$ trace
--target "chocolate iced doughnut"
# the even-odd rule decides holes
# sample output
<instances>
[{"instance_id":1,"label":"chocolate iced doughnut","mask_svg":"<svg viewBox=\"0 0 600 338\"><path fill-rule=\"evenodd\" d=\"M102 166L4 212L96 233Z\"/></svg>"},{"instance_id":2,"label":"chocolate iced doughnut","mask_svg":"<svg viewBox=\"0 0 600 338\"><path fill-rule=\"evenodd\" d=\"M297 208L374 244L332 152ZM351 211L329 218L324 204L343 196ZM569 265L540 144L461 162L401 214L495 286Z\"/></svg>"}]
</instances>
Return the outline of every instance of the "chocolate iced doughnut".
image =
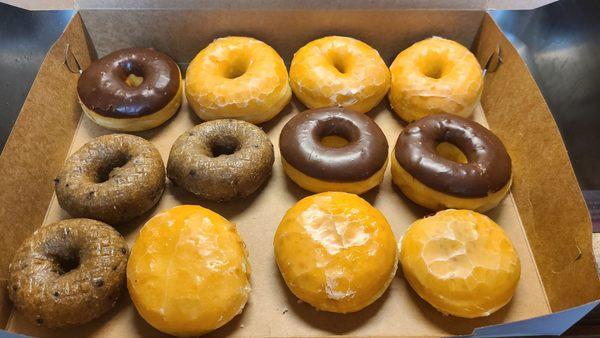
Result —
<instances>
[{"instance_id":1,"label":"chocolate iced doughnut","mask_svg":"<svg viewBox=\"0 0 600 338\"><path fill-rule=\"evenodd\" d=\"M55 180L55 190L58 201L62 208L75 217L85 217L99 220L112 224L116 224L130 220L144 213L157 203L163 192L165 184L165 171L164 164L158 151L150 142L140 137L126 134L113 134L98 137L90 141L69 157Z\"/></svg>"},{"instance_id":2,"label":"chocolate iced doughnut","mask_svg":"<svg viewBox=\"0 0 600 338\"><path fill-rule=\"evenodd\" d=\"M295 116L285 125L280 135L280 149L284 168L288 176L299 185L305 189L313 192L334 191L342 191L356 193L362 193L379 184L383 178L388 156L388 143L382 131L373 120L366 116L346 108L330 108L310 109Z\"/></svg>"},{"instance_id":3,"label":"chocolate iced doughnut","mask_svg":"<svg viewBox=\"0 0 600 338\"><path fill-rule=\"evenodd\" d=\"M171 117L177 110L181 102L182 88L181 74L178 65L167 55L150 48L128 48L113 52L95 61L86 69L82 73L78 81L77 92L84 111L93 121L109 129L125 131L136 131L148 129L158 126Z\"/></svg>"},{"instance_id":4,"label":"chocolate iced doughnut","mask_svg":"<svg viewBox=\"0 0 600 338\"><path fill-rule=\"evenodd\" d=\"M173 182L187 190L203 198L210 200L223 201L246 197L258 189L267 179L270 175L274 159L273 146L268 137L261 129L250 123L241 120L224 119L205 122L192 128L180 136L173 145L169 157L167 167L167 175Z\"/></svg>"},{"instance_id":5,"label":"chocolate iced doughnut","mask_svg":"<svg viewBox=\"0 0 600 338\"><path fill-rule=\"evenodd\" d=\"M394 181L409 198L419 204L431 209L461 208L484 211L494 207L508 192L511 181L511 159L501 141L489 130L474 121L448 114L437 114L428 116L406 126L399 136L393 153L392 172ZM439 144L445 144L445 151Z\"/></svg>"},{"instance_id":6,"label":"chocolate iced doughnut","mask_svg":"<svg viewBox=\"0 0 600 338\"><path fill-rule=\"evenodd\" d=\"M116 230L104 223L89 219L68 219L39 228L19 247L9 267L9 275L8 288L9 296L18 311L35 323L49 327L62 327L82 324L98 317L113 307L125 285L128 250L126 241Z\"/></svg>"}]
</instances>

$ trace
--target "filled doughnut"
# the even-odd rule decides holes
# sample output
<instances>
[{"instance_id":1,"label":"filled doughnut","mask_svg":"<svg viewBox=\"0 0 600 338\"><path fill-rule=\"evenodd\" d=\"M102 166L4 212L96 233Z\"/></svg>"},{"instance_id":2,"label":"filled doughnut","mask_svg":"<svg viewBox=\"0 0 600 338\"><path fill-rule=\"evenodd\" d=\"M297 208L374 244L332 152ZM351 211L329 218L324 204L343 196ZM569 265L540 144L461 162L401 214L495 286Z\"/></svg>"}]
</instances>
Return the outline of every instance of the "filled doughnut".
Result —
<instances>
[{"instance_id":1,"label":"filled doughnut","mask_svg":"<svg viewBox=\"0 0 600 338\"><path fill-rule=\"evenodd\" d=\"M503 199L508 192L512 181L511 159L500 139L489 130L476 122L452 115L441 114L429 116L407 125L399 135L392 157L392 175L393 181L407 197L417 204L432 210L439 210L449 208L471 209L483 212L493 208Z\"/></svg>"},{"instance_id":2,"label":"filled doughnut","mask_svg":"<svg viewBox=\"0 0 600 338\"><path fill-rule=\"evenodd\" d=\"M290 77L292 89L301 102L310 108L318 108L336 106L349 108L361 113L367 112L376 106L386 94L390 86L390 72L377 51L365 43L349 37L335 36L328 36L310 42L298 50L293 57L290 69Z\"/></svg>"},{"instance_id":3,"label":"filled doughnut","mask_svg":"<svg viewBox=\"0 0 600 338\"><path fill-rule=\"evenodd\" d=\"M105 128L120 131L138 131L150 129L161 125L176 113L181 103L183 87L179 67L169 56L150 48L128 48L113 52L95 61L86 69L82 73L78 81L77 88L78 97L84 112L91 120Z\"/></svg>"},{"instance_id":4,"label":"filled doughnut","mask_svg":"<svg viewBox=\"0 0 600 338\"><path fill-rule=\"evenodd\" d=\"M395 112L405 121L411 122L432 114L446 113L466 117L470 116L479 100L483 89L483 79L482 70L475 56L466 48L457 42L437 37L433 37L414 44L400 53L393 62L390 68L392 81L389 96L390 104Z\"/></svg>"},{"instance_id":5,"label":"filled doughnut","mask_svg":"<svg viewBox=\"0 0 600 338\"><path fill-rule=\"evenodd\" d=\"M250 269L244 244L238 235L234 224L217 214L200 206L184 205L161 212L148 221L142 228L132 248L127 268L127 284L130 296L139 314L151 325L162 332L177 336L198 336L223 326L242 311L248 299L251 288L249 280Z\"/></svg>"},{"instance_id":6,"label":"filled doughnut","mask_svg":"<svg viewBox=\"0 0 600 338\"><path fill-rule=\"evenodd\" d=\"M373 303L382 295L395 275L398 259L395 238L390 226L383 215L366 201L356 195L342 192L328 192L310 196L301 200L288 210L277 229L274 240L274 248L276 261L285 282L294 295L320 310L341 313L356 312Z\"/></svg>"},{"instance_id":7,"label":"filled doughnut","mask_svg":"<svg viewBox=\"0 0 600 338\"><path fill-rule=\"evenodd\" d=\"M412 224L403 236L400 245L400 261L404 276L418 295L442 313L465 318L488 316L505 305L511 300L520 276L520 261L510 240L499 226L486 216L470 210L455 210L451 209L438 212L433 216L418 220Z\"/></svg>"},{"instance_id":8,"label":"filled doughnut","mask_svg":"<svg viewBox=\"0 0 600 338\"><path fill-rule=\"evenodd\" d=\"M60 206L73 216L90 218L113 224L121 223L132 219L144 213L156 204L162 195L165 184L165 170L163 161L157 149L148 141L140 137L126 134L113 134L98 137L87 143L69 157L55 180L55 192Z\"/></svg>"},{"instance_id":9,"label":"filled doughnut","mask_svg":"<svg viewBox=\"0 0 600 338\"><path fill-rule=\"evenodd\" d=\"M186 76L186 96L188 101L196 114L205 121L209 120L229 118L238 119L257 124L270 120L282 110L290 101L292 92L289 84L287 69L282 59L273 48L261 41L247 37L237 37L231 36L214 40L194 58L187 69Z\"/></svg>"},{"instance_id":10,"label":"filled doughnut","mask_svg":"<svg viewBox=\"0 0 600 338\"><path fill-rule=\"evenodd\" d=\"M335 107L308 110L293 117L282 129L279 142L283 166L286 173L294 182L303 188L312 192L339 191L361 194L373 188L381 183L387 164L388 144L384 134L374 121L367 116L348 109Z\"/></svg>"},{"instance_id":11,"label":"filled doughnut","mask_svg":"<svg viewBox=\"0 0 600 338\"><path fill-rule=\"evenodd\" d=\"M246 197L254 192L267 181L271 173L274 160L274 153L273 146L268 137L259 127L245 121L224 119L206 122L196 126L182 134L175 142L171 149L167 165L167 174L169 179L186 190L208 200L224 201Z\"/></svg>"},{"instance_id":12,"label":"filled doughnut","mask_svg":"<svg viewBox=\"0 0 600 338\"><path fill-rule=\"evenodd\" d=\"M9 296L18 311L31 321L47 327L62 327L80 325L100 316L113 307L125 285L128 248L124 238L110 226L101 222L89 219L68 219L39 228L19 247L9 267L9 275L8 288Z\"/></svg>"}]
</instances>

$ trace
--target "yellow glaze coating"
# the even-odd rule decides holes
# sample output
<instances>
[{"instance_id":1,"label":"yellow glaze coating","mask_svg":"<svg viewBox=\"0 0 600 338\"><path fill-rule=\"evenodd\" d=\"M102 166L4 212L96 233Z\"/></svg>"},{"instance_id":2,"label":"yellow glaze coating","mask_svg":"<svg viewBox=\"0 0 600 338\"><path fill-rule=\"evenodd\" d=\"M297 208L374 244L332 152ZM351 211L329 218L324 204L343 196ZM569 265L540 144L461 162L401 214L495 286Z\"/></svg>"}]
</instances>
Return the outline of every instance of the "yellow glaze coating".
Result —
<instances>
[{"instance_id":1,"label":"yellow glaze coating","mask_svg":"<svg viewBox=\"0 0 600 338\"><path fill-rule=\"evenodd\" d=\"M368 112L380 102L387 92L390 86L390 75L389 70L377 51L368 45L353 38L337 36L329 36L311 42L304 46L295 53L290 69L290 76L293 93L309 108L316 108L336 106L346 107L362 113Z\"/></svg>"},{"instance_id":2,"label":"yellow glaze coating","mask_svg":"<svg viewBox=\"0 0 600 338\"><path fill-rule=\"evenodd\" d=\"M469 118L479 100L483 87L482 70L475 56L466 48L457 42L437 37L433 37L416 43L403 51L397 56L390 68L392 80L389 95L390 104L396 113L405 121L411 122L432 114L447 113Z\"/></svg>"},{"instance_id":3,"label":"yellow glaze coating","mask_svg":"<svg viewBox=\"0 0 600 338\"><path fill-rule=\"evenodd\" d=\"M460 317L471 318L489 315L504 306L511 300L520 276L520 261L509 239L498 225L486 216L473 211L448 209L439 212L433 216L418 220L412 224L401 239L400 248L400 261L405 277L417 294L441 312Z\"/></svg>"},{"instance_id":4,"label":"yellow glaze coating","mask_svg":"<svg viewBox=\"0 0 600 338\"><path fill-rule=\"evenodd\" d=\"M247 301L250 290L249 277L250 271L244 244L238 235L234 225L216 213L199 206L183 205L162 212L150 219L142 228L131 252L127 267L127 281L129 293L134 304L141 316L151 325L162 332L179 336L197 336L221 327L242 311Z\"/></svg>"},{"instance_id":5,"label":"yellow glaze coating","mask_svg":"<svg viewBox=\"0 0 600 338\"><path fill-rule=\"evenodd\" d=\"M499 191L488 194L488 196L479 198L466 198L454 196L437 191L423 184L407 172L398 162L393 152L390 157L392 158L391 168L392 179L405 196L406 196L415 203L431 210L441 210L451 208L475 210L479 212L485 212L497 206L508 193L511 185L512 179Z\"/></svg>"},{"instance_id":6,"label":"yellow glaze coating","mask_svg":"<svg viewBox=\"0 0 600 338\"><path fill-rule=\"evenodd\" d=\"M304 189L316 193L331 191L339 191L357 194L362 194L377 186L382 182L387 166L387 160L383 167L373 175L365 180L352 182L334 182L326 181L309 176L301 172L282 158L282 164L285 172L291 180Z\"/></svg>"},{"instance_id":7,"label":"yellow glaze coating","mask_svg":"<svg viewBox=\"0 0 600 338\"><path fill-rule=\"evenodd\" d=\"M275 257L280 271L288 287L300 299L321 310L340 313L357 312L372 303L382 295L395 275L397 264L397 248L393 233L384 216L367 202L356 195L342 192L326 192L304 198L287 211L276 232L274 240Z\"/></svg>"},{"instance_id":8,"label":"yellow glaze coating","mask_svg":"<svg viewBox=\"0 0 600 338\"><path fill-rule=\"evenodd\" d=\"M204 120L210 120L228 118L238 119L257 124L269 120L279 113L289 102L291 98L291 89L289 83L287 69L282 59L273 48L261 41L247 37L229 37L216 39L198 54L189 65L186 75L186 97L196 114Z\"/></svg>"},{"instance_id":9,"label":"yellow glaze coating","mask_svg":"<svg viewBox=\"0 0 600 338\"><path fill-rule=\"evenodd\" d=\"M99 125L110 130L131 132L147 130L160 126L174 115L180 107L182 99L183 85L180 73L179 89L174 97L165 107L154 113L138 117L128 118L117 118L109 117L98 114L86 106L79 100L84 113L94 122Z\"/></svg>"}]
</instances>

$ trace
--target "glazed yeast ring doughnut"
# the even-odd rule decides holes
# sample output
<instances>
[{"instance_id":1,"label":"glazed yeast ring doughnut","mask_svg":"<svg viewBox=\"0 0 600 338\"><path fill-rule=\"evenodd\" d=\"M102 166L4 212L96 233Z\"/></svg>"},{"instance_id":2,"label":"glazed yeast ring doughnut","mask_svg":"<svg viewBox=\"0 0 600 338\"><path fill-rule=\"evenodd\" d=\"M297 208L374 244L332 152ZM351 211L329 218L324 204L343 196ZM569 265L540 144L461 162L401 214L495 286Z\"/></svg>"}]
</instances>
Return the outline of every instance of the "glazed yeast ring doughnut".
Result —
<instances>
[{"instance_id":1,"label":"glazed yeast ring doughnut","mask_svg":"<svg viewBox=\"0 0 600 338\"><path fill-rule=\"evenodd\" d=\"M336 191L343 191L359 194L367 191L381 183L387 164L388 144L384 134L374 121L367 116L345 108L320 108L306 111L298 114L289 121L282 130L279 140L283 166L286 173L293 181L303 188L313 192Z\"/></svg>"},{"instance_id":2,"label":"glazed yeast ring doughnut","mask_svg":"<svg viewBox=\"0 0 600 338\"><path fill-rule=\"evenodd\" d=\"M269 178L274 160L274 153L273 146L268 137L259 127L245 121L224 119L206 122L194 127L180 136L173 145L171 149L167 166L168 177L174 182L185 189L205 199L223 201L246 197L258 189Z\"/></svg>"},{"instance_id":3,"label":"glazed yeast ring doughnut","mask_svg":"<svg viewBox=\"0 0 600 338\"><path fill-rule=\"evenodd\" d=\"M228 118L238 119L257 124L269 120L279 113L289 102L291 98L291 89L289 85L287 69L283 61L274 49L263 42L249 37L226 37L215 40L199 53L191 62L186 72L186 96L195 113L204 120L210 120Z\"/></svg>"},{"instance_id":4,"label":"glazed yeast ring doughnut","mask_svg":"<svg viewBox=\"0 0 600 338\"><path fill-rule=\"evenodd\" d=\"M126 134L113 134L101 136L92 140L83 146L69 157L55 180L55 190L58 202L71 216L97 219L112 224L128 221L144 213L157 203L162 195L165 184L165 168L161 157L157 149L148 141L140 137Z\"/></svg>"},{"instance_id":5,"label":"glazed yeast ring doughnut","mask_svg":"<svg viewBox=\"0 0 600 338\"><path fill-rule=\"evenodd\" d=\"M511 170L511 159L501 141L490 131L476 122L452 115L440 114L428 116L406 126L399 136L392 157L392 176L394 182L408 198L420 205L433 210L439 210L449 208L458 208L475 210L483 212L496 206L509 191L512 177Z\"/></svg>"},{"instance_id":6,"label":"glazed yeast ring doughnut","mask_svg":"<svg viewBox=\"0 0 600 338\"><path fill-rule=\"evenodd\" d=\"M336 106L346 107L361 113L365 113L377 105L386 94L390 86L390 75L389 70L377 51L363 42L352 38L339 36L330 36L312 41L297 51L293 58L290 69L290 76L292 89L295 95L309 108L316 108Z\"/></svg>"},{"instance_id":7,"label":"glazed yeast ring doughnut","mask_svg":"<svg viewBox=\"0 0 600 338\"><path fill-rule=\"evenodd\" d=\"M318 309L332 312L345 313L358 311L373 303L381 296L395 276L398 260L397 247L394 235L384 215L366 201L356 195L342 192L327 192L305 197L288 210L277 229L274 240L275 258L280 271L288 287L297 297Z\"/></svg>"},{"instance_id":8,"label":"glazed yeast ring doughnut","mask_svg":"<svg viewBox=\"0 0 600 338\"><path fill-rule=\"evenodd\" d=\"M443 313L468 318L487 316L501 308L511 300L520 277L521 266L519 258L511 242L500 226L486 216L470 210L450 210L439 211L433 216L418 220L412 224L403 236L400 246L400 260L404 276L419 296Z\"/></svg>"},{"instance_id":9,"label":"glazed yeast ring doughnut","mask_svg":"<svg viewBox=\"0 0 600 338\"><path fill-rule=\"evenodd\" d=\"M470 116L479 100L483 87L483 78L481 68L475 56L466 48L457 42L437 37L433 37L416 43L403 51L397 56L390 68L392 80L389 95L389 100L393 109L404 121L411 122L417 120L427 115L442 113L454 114L464 117Z\"/></svg>"},{"instance_id":10,"label":"glazed yeast ring doughnut","mask_svg":"<svg viewBox=\"0 0 600 338\"><path fill-rule=\"evenodd\" d=\"M39 228L19 247L9 267L9 295L18 310L28 319L46 327L61 327L79 325L98 317L113 307L125 285L128 250L125 240L116 230L104 223L89 219L68 219Z\"/></svg>"},{"instance_id":11,"label":"glazed yeast ring doughnut","mask_svg":"<svg viewBox=\"0 0 600 338\"><path fill-rule=\"evenodd\" d=\"M92 63L81 75L78 81L77 90L80 102L85 113L92 121L108 129L123 131L140 131L156 127L166 121L175 114L181 102L183 88L179 66L168 56L151 48L129 48L114 52Z\"/></svg>"}]
</instances>

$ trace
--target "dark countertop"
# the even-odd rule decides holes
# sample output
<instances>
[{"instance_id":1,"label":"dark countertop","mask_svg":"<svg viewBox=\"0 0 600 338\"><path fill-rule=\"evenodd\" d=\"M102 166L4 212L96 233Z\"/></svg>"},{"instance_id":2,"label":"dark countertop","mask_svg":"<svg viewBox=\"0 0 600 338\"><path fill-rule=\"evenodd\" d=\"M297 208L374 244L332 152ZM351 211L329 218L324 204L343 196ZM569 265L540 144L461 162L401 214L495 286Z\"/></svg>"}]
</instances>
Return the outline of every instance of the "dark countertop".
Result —
<instances>
[{"instance_id":1,"label":"dark countertop","mask_svg":"<svg viewBox=\"0 0 600 338\"><path fill-rule=\"evenodd\" d=\"M600 232L600 156L600 21L600 1L588 0L564 0L530 11L493 11L494 17L528 65L546 100L559 127L569 153L576 174L592 215L596 220L596 231ZM73 11L45 11L31 12L0 3L0 151L4 145L47 50L59 36L73 14ZM593 314L589 315L569 333L599 336L591 327L600 328L600 307Z\"/></svg>"}]
</instances>

